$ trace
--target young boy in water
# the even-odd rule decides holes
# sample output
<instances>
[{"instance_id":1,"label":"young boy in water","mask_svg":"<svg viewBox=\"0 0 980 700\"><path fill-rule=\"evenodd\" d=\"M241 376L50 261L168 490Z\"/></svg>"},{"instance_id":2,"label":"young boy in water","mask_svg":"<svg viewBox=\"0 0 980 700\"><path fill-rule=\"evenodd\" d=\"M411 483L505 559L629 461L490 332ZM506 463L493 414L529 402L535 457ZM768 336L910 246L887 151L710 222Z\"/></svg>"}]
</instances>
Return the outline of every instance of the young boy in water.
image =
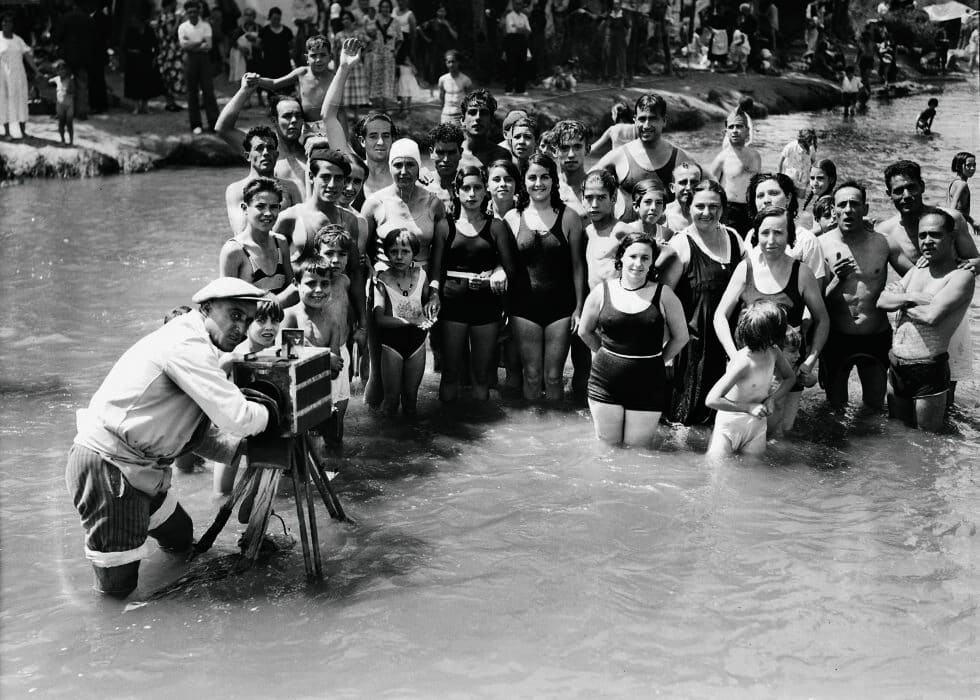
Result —
<instances>
[{"instance_id":1,"label":"young boy in water","mask_svg":"<svg viewBox=\"0 0 980 700\"><path fill-rule=\"evenodd\" d=\"M318 256L300 259L295 273L301 303L286 310L283 327L304 329L306 341L315 347L328 348L331 353L331 369L333 373L331 388L333 414L327 423L319 428L327 445L339 447L343 438L343 423L350 396L350 382L349 373L350 359L347 343L350 326L350 280L344 272L352 244L351 239L344 226L329 223L317 232L314 243Z\"/></svg>"},{"instance_id":2,"label":"young boy in water","mask_svg":"<svg viewBox=\"0 0 980 700\"><path fill-rule=\"evenodd\" d=\"M931 134L931 129L933 121L936 115L936 111L939 105L938 99L934 98L930 98L927 104L927 108L920 113L916 122L916 132L926 135Z\"/></svg>"},{"instance_id":3,"label":"young boy in water","mask_svg":"<svg viewBox=\"0 0 980 700\"><path fill-rule=\"evenodd\" d=\"M324 36L317 34L306 39L306 55L307 65L298 67L284 76L276 78L260 77L257 83L258 87L274 92L293 85L297 85L300 103L305 121L304 130L304 137L312 133L322 133L321 110L323 101L334 74L329 67L331 56L329 43Z\"/></svg>"},{"instance_id":4,"label":"young boy in water","mask_svg":"<svg viewBox=\"0 0 980 700\"><path fill-rule=\"evenodd\" d=\"M725 223L733 228L743 237L748 233L751 223L746 196L749 181L753 175L761 172L761 156L758 151L747 144L749 129L748 116L739 108L726 117L726 128L723 147L709 167L709 173L724 187L727 198L727 204L725 208Z\"/></svg>"},{"instance_id":5,"label":"young boy in water","mask_svg":"<svg viewBox=\"0 0 980 700\"><path fill-rule=\"evenodd\" d=\"M786 334L786 316L781 307L770 301L757 301L749 306L740 316L736 330L735 339L740 348L730 360L723 376L710 390L705 401L707 407L718 410L707 454L713 456L733 454L760 455L766 451L767 417L776 411L775 403L786 396L796 381L795 374L780 349ZM771 391L771 382L774 372L780 378L779 387Z\"/></svg>"}]
</instances>

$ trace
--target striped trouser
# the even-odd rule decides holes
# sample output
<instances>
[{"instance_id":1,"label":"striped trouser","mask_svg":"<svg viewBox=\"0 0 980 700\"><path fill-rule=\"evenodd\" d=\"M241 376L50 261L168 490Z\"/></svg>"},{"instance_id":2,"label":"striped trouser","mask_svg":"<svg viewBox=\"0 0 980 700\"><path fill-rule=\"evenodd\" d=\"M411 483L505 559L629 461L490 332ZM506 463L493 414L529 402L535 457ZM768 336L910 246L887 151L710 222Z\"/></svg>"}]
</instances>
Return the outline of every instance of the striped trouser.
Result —
<instances>
[{"instance_id":1,"label":"striped trouser","mask_svg":"<svg viewBox=\"0 0 980 700\"><path fill-rule=\"evenodd\" d=\"M145 558L148 554L146 540L148 535L154 536L162 545L179 549L189 546L192 540L192 527L190 519L169 490L151 496L131 486L117 467L106 461L98 453L74 443L69 452L66 470L66 485L80 516L86 534L85 545L86 556L94 566L106 568L120 566ZM170 526L179 523L177 528Z\"/></svg>"}]
</instances>

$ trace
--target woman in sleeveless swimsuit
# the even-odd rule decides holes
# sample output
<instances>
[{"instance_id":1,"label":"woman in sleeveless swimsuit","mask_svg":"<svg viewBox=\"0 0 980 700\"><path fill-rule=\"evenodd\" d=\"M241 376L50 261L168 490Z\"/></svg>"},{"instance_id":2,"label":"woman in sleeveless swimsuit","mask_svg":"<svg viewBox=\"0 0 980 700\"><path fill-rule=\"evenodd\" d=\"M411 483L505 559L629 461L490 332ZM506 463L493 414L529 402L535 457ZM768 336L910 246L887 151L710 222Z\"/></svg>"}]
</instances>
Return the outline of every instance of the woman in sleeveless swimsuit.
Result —
<instances>
[{"instance_id":1,"label":"woman in sleeveless swimsuit","mask_svg":"<svg viewBox=\"0 0 980 700\"><path fill-rule=\"evenodd\" d=\"M406 228L394 228L386 233L382 241L382 246L388 261L388 267L378 274L374 292L374 315L381 352L380 370L382 374L383 396L383 409L387 415L394 417L401 403L403 415L415 416L418 391L425 369L425 340L436 313L432 301L436 295L431 293L424 269L413 261L420 247L417 237Z\"/></svg>"},{"instance_id":2,"label":"woman in sleeveless swimsuit","mask_svg":"<svg viewBox=\"0 0 980 700\"><path fill-rule=\"evenodd\" d=\"M666 377L665 362L672 360L688 341L686 321L680 302L669 287L647 280L656 258L658 246L654 240L642 233L630 233L621 241L615 256L619 279L605 279L592 290L585 303L578 334L594 353L588 385L588 399L598 439L611 444L647 445L656 433L661 413L667 408L670 396L669 383ZM665 326L669 331L670 340L665 344Z\"/></svg>"},{"instance_id":3,"label":"woman in sleeveless swimsuit","mask_svg":"<svg viewBox=\"0 0 980 700\"><path fill-rule=\"evenodd\" d=\"M487 216L485 212L487 204L486 171L480 165L463 165L455 178L454 212L455 224L451 224L448 238L435 240L433 254L440 259L443 278L441 286L442 364L439 399L450 402L458 397L460 376L466 366L465 357L469 357L473 398L483 401L488 399L492 364L494 359L507 279L515 277L516 242L503 222Z\"/></svg>"},{"instance_id":4,"label":"woman in sleeveless swimsuit","mask_svg":"<svg viewBox=\"0 0 980 700\"><path fill-rule=\"evenodd\" d=\"M534 400L540 397L543 384L547 400L560 400L563 394L563 370L572 332L576 330L584 299L585 271L583 234L580 217L564 205L559 196L557 166L549 156L537 152L531 156L524 178L525 192L521 193L517 209L507 213L504 218L516 238L518 253L518 276L508 294L510 319L519 347L524 374L523 387L525 398Z\"/></svg>"},{"instance_id":5,"label":"woman in sleeveless swimsuit","mask_svg":"<svg viewBox=\"0 0 980 700\"><path fill-rule=\"evenodd\" d=\"M786 249L795 242L796 232L793 220L784 208L768 207L759 212L754 221L754 232L750 240L752 248L736 269L714 313L714 329L727 355L732 358L737 350L731 331L731 316L737 307L746 308L756 300L773 301L785 311L788 326L799 331L805 309L810 312L813 342L802 344L799 354L802 361L794 366L798 379L782 406L768 416L770 437L778 437L783 431L792 429L799 407L803 388L815 380L814 367L826 341L829 328L829 319L819 285L809 268L788 254Z\"/></svg>"},{"instance_id":6,"label":"woman in sleeveless swimsuit","mask_svg":"<svg viewBox=\"0 0 980 700\"><path fill-rule=\"evenodd\" d=\"M283 195L282 189L273 179L263 177L252 180L244 187L242 207L246 217L246 227L242 232L227 241L222 248L219 257L219 274L242 279L283 299L293 280L292 266L286 262L289 258L289 244L285 237L270 232L280 212Z\"/></svg>"},{"instance_id":7,"label":"woman in sleeveless swimsuit","mask_svg":"<svg viewBox=\"0 0 980 700\"><path fill-rule=\"evenodd\" d=\"M744 255L742 244L735 231L720 224L726 202L724 189L715 181L703 180L695 188L691 208L694 223L672 237L669 245L677 255L662 277L664 282L673 287L684 308L691 340L675 361L674 382L677 388L672 399L669 416L674 421L687 425L705 424L711 421L714 413L704 405L707 394L715 383L724 374L726 363L725 352L713 328L713 314L737 265Z\"/></svg>"}]
</instances>

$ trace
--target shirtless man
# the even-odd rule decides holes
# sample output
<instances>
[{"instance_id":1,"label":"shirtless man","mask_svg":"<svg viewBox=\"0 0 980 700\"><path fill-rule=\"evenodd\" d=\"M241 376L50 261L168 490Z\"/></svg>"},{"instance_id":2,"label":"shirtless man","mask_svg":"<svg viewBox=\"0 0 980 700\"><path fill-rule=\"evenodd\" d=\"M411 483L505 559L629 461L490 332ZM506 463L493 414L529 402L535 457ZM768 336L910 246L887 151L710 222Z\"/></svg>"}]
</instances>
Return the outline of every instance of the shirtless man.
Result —
<instances>
[{"instance_id":1,"label":"shirtless man","mask_svg":"<svg viewBox=\"0 0 980 700\"><path fill-rule=\"evenodd\" d=\"M623 146L613 149L598 162L595 167L607 169L616 174L620 183L620 189L626 195L619 198L626 202L632 201L632 191L637 182L657 176L667 189L676 163L685 161L695 163L694 158L661 136L666 125L667 104L662 97L654 93L648 93L638 98L634 111L634 120L637 130L638 137ZM673 202L673 194L668 191L668 203ZM631 217L631 208L625 210L626 216Z\"/></svg>"},{"instance_id":2,"label":"shirtless man","mask_svg":"<svg viewBox=\"0 0 980 700\"><path fill-rule=\"evenodd\" d=\"M667 228L674 232L682 231L693 223L690 209L693 198L694 187L702 180L702 172L700 166L687 162L677 164L672 174L672 181L669 187L674 196L674 200L666 205L664 212Z\"/></svg>"},{"instance_id":3,"label":"shirtless man","mask_svg":"<svg viewBox=\"0 0 980 700\"><path fill-rule=\"evenodd\" d=\"M274 177L275 164L278 156L278 139L274 131L269 126L257 126L252 128L244 135L243 146L250 168L247 176L229 185L226 189L225 198L228 217L233 235L240 233L244 228L246 221L242 204L245 185L250 181L259 177L268 177L274 179L282 190L284 195L282 205L285 209L304 200L301 191L293 181Z\"/></svg>"},{"instance_id":4,"label":"shirtless man","mask_svg":"<svg viewBox=\"0 0 980 700\"><path fill-rule=\"evenodd\" d=\"M746 200L748 184L753 175L761 172L761 157L757 150L746 144L749 132L748 118L741 109L737 109L726 118L726 139L721 151L716 157L709 167L709 173L724 187L727 198L724 223L733 228L744 238L752 226Z\"/></svg>"},{"instance_id":5,"label":"shirtless man","mask_svg":"<svg viewBox=\"0 0 980 700\"><path fill-rule=\"evenodd\" d=\"M905 275L920 259L918 225L922 214L931 209L923 200L925 185L922 179L920 166L913 161L901 160L890 165L883 171L887 191L898 212L895 216L880 224L877 230L887 237L891 250L890 262L898 274ZM954 400L956 383L973 377L973 354L969 318L965 316L949 344L951 381L947 398L951 404ZM967 223L957 211L946 210L954 220L954 250L959 260L959 266L976 274L980 271L980 255Z\"/></svg>"},{"instance_id":6,"label":"shirtless man","mask_svg":"<svg viewBox=\"0 0 980 700\"><path fill-rule=\"evenodd\" d=\"M462 124L466 137L463 150L464 158L468 157L477 159L484 167L488 167L493 161L501 159L510 160L513 156L511 152L492 142L490 138L490 130L494 114L497 108L496 100L487 89L477 89L466 94L461 105L463 113Z\"/></svg>"},{"instance_id":7,"label":"shirtless man","mask_svg":"<svg viewBox=\"0 0 980 700\"><path fill-rule=\"evenodd\" d=\"M306 154L300 140L305 122L301 105L294 97L281 97L277 100L270 99L270 115L278 140L279 150L274 169L274 177L289 180L305 195L306 177ZM254 73L246 73L243 77L239 89L222 110L215 125L216 133L236 150L244 148L244 134L235 125L240 113L258 87L259 75Z\"/></svg>"},{"instance_id":8,"label":"shirtless man","mask_svg":"<svg viewBox=\"0 0 980 700\"><path fill-rule=\"evenodd\" d=\"M833 271L833 277L825 292L827 309L830 319L830 331L820 358L820 381L833 408L842 409L847 405L848 379L852 367L856 365L862 386L863 404L875 410L881 410L884 405L889 351L891 347L891 328L886 313L877 307L878 298L885 286L888 271L889 251L888 241L884 236L863 226L868 210L865 189L859 182L848 180L838 185L834 193L834 200L838 218L838 227L821 236L820 243L827 266Z\"/></svg>"},{"instance_id":9,"label":"shirtless man","mask_svg":"<svg viewBox=\"0 0 980 700\"><path fill-rule=\"evenodd\" d=\"M889 286L879 297L878 307L886 311L899 311L890 359L888 404L890 417L902 419L907 425L936 433L942 429L947 407L947 389L950 377L948 348L950 341L965 316L974 293L975 281L972 271L960 266L954 247L956 221L952 215L942 210L931 210L919 217L917 236L922 257L926 264L912 267L900 281Z\"/></svg>"},{"instance_id":10,"label":"shirtless man","mask_svg":"<svg viewBox=\"0 0 980 700\"><path fill-rule=\"evenodd\" d=\"M553 140L552 154L558 165L560 181L559 192L563 201L583 215L583 226L587 224L586 208L583 203L584 195L584 184L587 172L586 159L590 150L588 129L581 120L570 119L557 122L552 130ZM573 344L577 338L577 334L573 334Z\"/></svg>"},{"instance_id":11,"label":"shirtless man","mask_svg":"<svg viewBox=\"0 0 980 700\"><path fill-rule=\"evenodd\" d=\"M455 178L463 153L464 133L458 124L441 123L429 130L430 154L435 170L435 175L425 187L429 191L437 195L442 202L447 212L452 212L452 200L455 194Z\"/></svg>"}]
</instances>

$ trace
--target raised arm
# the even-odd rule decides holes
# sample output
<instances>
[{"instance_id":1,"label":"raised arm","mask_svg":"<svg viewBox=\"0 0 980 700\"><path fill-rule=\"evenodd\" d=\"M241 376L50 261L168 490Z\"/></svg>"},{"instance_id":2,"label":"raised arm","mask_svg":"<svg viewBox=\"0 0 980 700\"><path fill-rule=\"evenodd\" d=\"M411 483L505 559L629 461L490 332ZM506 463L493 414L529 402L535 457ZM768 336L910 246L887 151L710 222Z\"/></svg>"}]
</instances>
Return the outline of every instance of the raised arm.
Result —
<instances>
[{"instance_id":1,"label":"raised arm","mask_svg":"<svg viewBox=\"0 0 980 700\"><path fill-rule=\"evenodd\" d=\"M296 84L301 76L308 70L306 66L302 66L293 70L286 75L278 78L259 77L257 81L257 87L272 91L277 91L283 88Z\"/></svg>"},{"instance_id":2,"label":"raised arm","mask_svg":"<svg viewBox=\"0 0 980 700\"><path fill-rule=\"evenodd\" d=\"M239 88L222 110L215 124L215 130L218 135L236 150L243 150L244 134L236 128L236 123L241 111L257 87L259 76L255 73L246 73L242 78Z\"/></svg>"},{"instance_id":3,"label":"raised arm","mask_svg":"<svg viewBox=\"0 0 980 700\"><path fill-rule=\"evenodd\" d=\"M340 51L337 70L325 94L321 109L321 117L324 123L324 130L331 148L347 153L350 152L346 134L338 118L339 110L345 86L353 67L361 57L361 44L356 38L345 39Z\"/></svg>"}]
</instances>

